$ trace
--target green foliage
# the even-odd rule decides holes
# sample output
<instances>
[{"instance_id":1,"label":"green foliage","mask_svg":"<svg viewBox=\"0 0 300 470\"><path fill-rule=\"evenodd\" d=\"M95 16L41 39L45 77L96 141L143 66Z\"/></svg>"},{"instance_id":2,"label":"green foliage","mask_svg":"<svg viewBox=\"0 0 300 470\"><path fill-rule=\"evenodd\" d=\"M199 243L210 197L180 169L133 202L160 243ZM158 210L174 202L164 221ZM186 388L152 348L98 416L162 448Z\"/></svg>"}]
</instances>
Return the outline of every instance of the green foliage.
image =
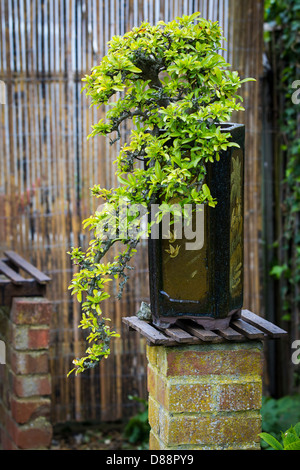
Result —
<instances>
[{"instance_id":1,"label":"green foliage","mask_svg":"<svg viewBox=\"0 0 300 470\"><path fill-rule=\"evenodd\" d=\"M283 429L288 429L291 427L291 423L296 423L300 421L300 395L295 395L293 396L286 396L279 399L276 399L268 397L263 397L261 412L262 416L262 429L264 437L266 438L266 435L270 435L279 442L281 439ZM265 439L262 442L262 448L267 449L273 445Z\"/></svg>"},{"instance_id":2,"label":"green foliage","mask_svg":"<svg viewBox=\"0 0 300 470\"><path fill-rule=\"evenodd\" d=\"M142 450L148 448L150 427L148 420L148 401L134 396L129 396L130 399L138 402L142 405L142 409L137 414L130 418L124 429L124 437L132 444L140 444Z\"/></svg>"},{"instance_id":3,"label":"green foliage","mask_svg":"<svg viewBox=\"0 0 300 470\"><path fill-rule=\"evenodd\" d=\"M72 260L80 267L69 286L82 304L83 313L80 327L90 329L88 341L93 343L83 358L74 360L76 373L97 365L102 358L109 355L111 338L118 335L111 331L102 314L101 304L109 298L105 283L118 280L121 294L128 277L129 264L142 233L137 214L130 211L134 204L142 204L148 214L152 202L160 199L162 209L175 198L182 207L186 204L207 204L214 208L216 201L212 189L204 183L207 163L219 161L221 152L236 144L230 141L230 134L221 132L220 123L229 120L233 111L243 110L238 90L245 80L240 80L237 72L228 70L229 65L219 53L221 47L222 33L218 23L205 20L197 13L166 23L161 21L155 26L145 23L122 36L114 36L109 43L108 52L99 65L93 67L91 74L84 77L84 90L94 106L106 106L106 120L102 119L93 126L90 136L110 136L111 144L121 139L121 131L124 125L132 129L128 142L123 142L116 162L116 172L120 186L108 190L96 185L91 193L105 202L102 209L82 223L95 234L86 253L76 248L71 251ZM128 230L119 229L112 235L111 226L122 226L121 200L127 201L126 218L129 228L135 231L135 236ZM117 255L113 262L104 262L103 258L114 244L125 246L125 250ZM146 231L150 231L152 220Z\"/></svg>"},{"instance_id":4,"label":"green foliage","mask_svg":"<svg viewBox=\"0 0 300 470\"><path fill-rule=\"evenodd\" d=\"M300 81L298 82L300 75L299 61L297 59L300 55L300 38L299 34L300 12L300 5L298 0L266 0L265 5L265 21L275 28L273 32L267 32L265 36L266 43L271 43L272 34L275 40L270 50L273 56L270 62L278 64L279 77L276 77L277 70L273 70L277 81L276 85L280 98L278 105L280 110L279 123L282 156L285 162L285 176L282 182L285 198L282 204L284 223L282 237L279 242L283 249L283 256L277 260L277 265L272 268L271 274L278 279L283 277L288 281L283 285L282 292L284 315L285 320L292 319L292 312L299 312L299 303L300 299L298 286L300 281L300 197L300 147L299 114L300 104L299 95Z\"/></svg>"},{"instance_id":5,"label":"green foliage","mask_svg":"<svg viewBox=\"0 0 300 470\"><path fill-rule=\"evenodd\" d=\"M300 422L295 425L296 426L291 426L287 431L281 434L282 443L280 442L270 434L266 433L261 433L260 436L272 449L277 450L300 450Z\"/></svg>"}]
</instances>

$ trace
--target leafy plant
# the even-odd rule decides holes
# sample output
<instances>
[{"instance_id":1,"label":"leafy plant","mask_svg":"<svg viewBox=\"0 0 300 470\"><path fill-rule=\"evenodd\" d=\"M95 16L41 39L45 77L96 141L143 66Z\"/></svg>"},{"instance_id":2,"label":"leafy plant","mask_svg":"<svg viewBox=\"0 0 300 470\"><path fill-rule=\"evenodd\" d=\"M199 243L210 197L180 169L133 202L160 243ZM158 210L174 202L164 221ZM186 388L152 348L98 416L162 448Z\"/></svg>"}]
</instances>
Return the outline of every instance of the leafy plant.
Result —
<instances>
[{"instance_id":1,"label":"leafy plant","mask_svg":"<svg viewBox=\"0 0 300 470\"><path fill-rule=\"evenodd\" d=\"M270 434L279 441L280 441L282 429L288 429L291 425L291 423L297 423L300 419L300 395L293 395L289 396L285 396L278 399L263 396L261 412L262 418L262 429L263 433ZM266 441L262 441L262 448L264 449L269 446Z\"/></svg>"},{"instance_id":2,"label":"leafy plant","mask_svg":"<svg viewBox=\"0 0 300 470\"><path fill-rule=\"evenodd\" d=\"M299 34L300 6L298 0L265 0L265 21L273 28L273 32L268 31L265 36L266 44L270 44L270 53L273 58L272 63L277 65L273 70L276 91L278 92L278 100L277 107L279 111L278 121L280 146L279 150L285 173L283 181L281 182L284 199L281 203L283 222L283 227L275 246L279 246L278 258L270 273L277 279L282 279L282 304L284 312L283 320L291 320L298 324L299 320L299 305L300 297L299 292L300 270L300 144L299 117L299 93L295 89L294 84L299 90L300 84L299 78L300 74L299 61L295 59L300 55L300 38Z\"/></svg>"},{"instance_id":3,"label":"leafy plant","mask_svg":"<svg viewBox=\"0 0 300 470\"><path fill-rule=\"evenodd\" d=\"M149 439L150 426L148 420L148 401L140 398L139 397L129 396L130 399L138 402L142 404L142 409L137 414L130 418L124 429L124 437L126 437L131 444L140 443L141 447L145 449L148 445Z\"/></svg>"},{"instance_id":4,"label":"leafy plant","mask_svg":"<svg viewBox=\"0 0 300 470\"><path fill-rule=\"evenodd\" d=\"M270 434L266 433L261 433L260 436L269 446L275 450L300 450L300 422L295 425L296 426L291 426L287 431L281 434L282 442L279 442L275 437Z\"/></svg>"},{"instance_id":5,"label":"leafy plant","mask_svg":"<svg viewBox=\"0 0 300 470\"><path fill-rule=\"evenodd\" d=\"M213 191L205 182L207 164L219 160L222 151L237 144L230 141L230 133L221 132L220 123L229 120L233 111L243 110L240 97L237 93L243 82L251 79L240 80L237 72L228 70L229 65L220 54L222 33L218 23L205 20L197 13L166 23L160 21L155 27L145 22L123 36L115 36L109 43L108 53L89 75L84 76L84 89L95 107L106 106L106 118L93 125L90 136L110 136L111 145L121 139L123 126L131 127L130 139L122 144L116 163L116 173L120 184L117 188L105 189L97 185L92 188L92 194L104 202L102 208L82 223L94 233L86 253L80 248L72 248L71 259L80 267L69 287L82 305L82 319L79 326L90 331L88 341L91 345L83 358L74 360L76 374L96 365L102 358L110 355L110 339L119 335L108 326L109 319L102 316L102 306L110 296L106 285L115 279L119 282L119 298L128 279L128 270L132 269L130 263L142 234L148 234L153 224L160 221L162 216L170 210L170 202L176 200L183 209L185 204L207 204L213 208L217 202L213 195ZM145 230L139 223L139 215L133 209L138 205L142 205L146 214L150 213L151 204L155 201L160 201L160 220L151 220ZM107 260L106 254L113 245L122 247L112 262Z\"/></svg>"}]
</instances>

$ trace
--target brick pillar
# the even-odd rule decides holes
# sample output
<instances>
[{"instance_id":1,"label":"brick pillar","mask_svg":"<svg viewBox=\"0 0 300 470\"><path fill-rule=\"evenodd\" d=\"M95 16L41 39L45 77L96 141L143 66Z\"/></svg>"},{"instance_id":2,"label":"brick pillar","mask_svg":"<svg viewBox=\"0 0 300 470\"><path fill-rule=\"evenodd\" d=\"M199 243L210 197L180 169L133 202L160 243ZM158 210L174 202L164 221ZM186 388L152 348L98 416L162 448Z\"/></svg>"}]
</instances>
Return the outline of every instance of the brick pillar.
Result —
<instances>
[{"instance_id":1,"label":"brick pillar","mask_svg":"<svg viewBox=\"0 0 300 470\"><path fill-rule=\"evenodd\" d=\"M229 343L192 345L176 347L147 346L148 369L149 421L151 427L150 438L150 450L181 450L241 450L260 449L260 439L258 435L261 431L261 418L260 414L262 391L263 350L261 341L247 341L240 343Z\"/></svg>"},{"instance_id":2,"label":"brick pillar","mask_svg":"<svg viewBox=\"0 0 300 470\"><path fill-rule=\"evenodd\" d=\"M52 312L52 303L41 297L26 297L22 298L14 298L11 309L7 311L6 321L2 310L2 333L6 346L6 365L0 365L1 386L0 391L0 447L4 450L15 449L47 449L51 443L52 427L50 422L51 390L51 378L49 372L49 331Z\"/></svg>"}]
</instances>

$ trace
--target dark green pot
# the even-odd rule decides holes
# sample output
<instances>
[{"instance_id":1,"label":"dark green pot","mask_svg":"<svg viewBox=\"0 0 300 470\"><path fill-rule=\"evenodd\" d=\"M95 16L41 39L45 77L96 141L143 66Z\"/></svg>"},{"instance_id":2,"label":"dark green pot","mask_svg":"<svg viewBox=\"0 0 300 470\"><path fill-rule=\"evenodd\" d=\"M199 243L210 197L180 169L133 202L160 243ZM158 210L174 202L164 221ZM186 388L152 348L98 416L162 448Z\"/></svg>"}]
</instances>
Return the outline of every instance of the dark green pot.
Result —
<instances>
[{"instance_id":1,"label":"dark green pot","mask_svg":"<svg viewBox=\"0 0 300 470\"><path fill-rule=\"evenodd\" d=\"M213 196L218 202L215 208L203 205L203 213L199 218L195 228L202 231L202 243L195 249L187 249L187 243L192 242L184 237L174 242L173 246L179 247L177 256L173 257L166 251L170 246L170 241L161 237L157 240L150 238L148 246L149 256L150 299L153 323L160 327L166 327L180 319L192 319L207 329L225 328L229 325L231 317L239 317L243 302L243 222L244 200L244 154L245 126L238 124L226 124L222 126L222 132L230 132L233 141L239 144L240 148L233 147L222 154L219 162L210 163L207 168L206 182Z\"/></svg>"}]
</instances>

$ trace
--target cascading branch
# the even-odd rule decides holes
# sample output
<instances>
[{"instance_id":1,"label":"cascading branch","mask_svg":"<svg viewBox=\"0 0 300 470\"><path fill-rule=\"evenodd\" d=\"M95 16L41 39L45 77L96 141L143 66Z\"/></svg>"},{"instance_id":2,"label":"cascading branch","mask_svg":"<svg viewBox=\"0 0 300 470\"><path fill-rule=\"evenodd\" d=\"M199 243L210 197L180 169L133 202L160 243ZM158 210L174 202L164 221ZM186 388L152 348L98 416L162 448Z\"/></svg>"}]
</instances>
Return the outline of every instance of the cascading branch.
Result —
<instances>
[{"instance_id":1,"label":"cascading branch","mask_svg":"<svg viewBox=\"0 0 300 470\"><path fill-rule=\"evenodd\" d=\"M95 232L86 253L75 247L70 255L80 270L75 274L70 287L82 306L82 319L79 326L90 330L88 341L93 344L87 349L85 357L74 360L76 374L96 365L110 354L110 338L118 335L106 324L109 319L102 316L101 302L110 298L105 285L114 278L119 279L120 295L128 278L127 270L133 268L129 265L143 230L138 228L137 217L128 210L126 221L136 229L134 238L127 235L130 231L117 230L111 235L112 222L121 224L120 200L127 202L129 208L134 204L142 204L148 212L153 201L160 200L161 218L168 210L168 204L175 200L182 206L186 204L208 204L213 207L217 202L205 182L206 164L219 161L221 152L236 144L230 141L230 133L221 133L220 124L229 120L233 111L243 110L240 97L237 92L242 83L251 79L240 80L237 72L228 70L229 65L220 54L222 37L222 32L217 22L206 21L197 13L166 23L161 21L154 26L144 23L122 36L114 36L110 42L107 56L82 79L85 83L84 89L91 100L91 105L107 107L106 118L93 125L89 138L98 135L109 136L111 145L121 138L122 125L130 121L132 129L129 141L123 143L116 162L116 171L120 186L112 189L105 189L96 184L91 193L105 201L102 209L84 221L84 226ZM115 243L124 247L112 262L104 262L103 258Z\"/></svg>"}]
</instances>

